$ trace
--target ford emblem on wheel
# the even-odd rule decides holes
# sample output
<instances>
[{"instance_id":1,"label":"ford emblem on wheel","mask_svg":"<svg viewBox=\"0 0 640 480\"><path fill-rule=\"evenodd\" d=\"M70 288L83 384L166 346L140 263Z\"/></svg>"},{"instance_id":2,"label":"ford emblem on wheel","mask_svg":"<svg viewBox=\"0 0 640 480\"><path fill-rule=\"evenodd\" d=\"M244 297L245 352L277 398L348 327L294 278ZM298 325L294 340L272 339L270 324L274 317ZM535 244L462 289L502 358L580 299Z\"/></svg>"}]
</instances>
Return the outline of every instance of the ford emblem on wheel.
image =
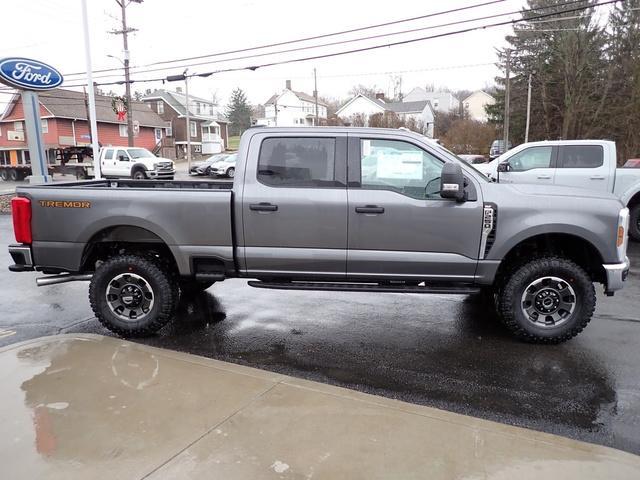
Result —
<instances>
[{"instance_id":1,"label":"ford emblem on wheel","mask_svg":"<svg viewBox=\"0 0 640 480\"><path fill-rule=\"evenodd\" d=\"M63 76L59 71L47 64L40 61L19 57L13 58L5 58L0 61L0 82L16 88L41 91L55 88L62 84L63 80Z\"/></svg>"}]
</instances>

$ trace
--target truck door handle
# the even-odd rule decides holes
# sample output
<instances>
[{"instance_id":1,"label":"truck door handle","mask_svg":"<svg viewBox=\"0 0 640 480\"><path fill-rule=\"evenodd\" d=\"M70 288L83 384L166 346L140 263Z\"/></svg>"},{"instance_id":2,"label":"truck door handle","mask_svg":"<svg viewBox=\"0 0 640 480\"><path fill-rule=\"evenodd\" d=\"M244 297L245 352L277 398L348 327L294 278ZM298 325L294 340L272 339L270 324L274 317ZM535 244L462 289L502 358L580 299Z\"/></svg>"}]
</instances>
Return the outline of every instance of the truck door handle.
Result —
<instances>
[{"instance_id":1,"label":"truck door handle","mask_svg":"<svg viewBox=\"0 0 640 480\"><path fill-rule=\"evenodd\" d=\"M538 175L537 178L539 179L543 179L547 180L551 179L551 176L549 175Z\"/></svg>"},{"instance_id":2,"label":"truck door handle","mask_svg":"<svg viewBox=\"0 0 640 480\"><path fill-rule=\"evenodd\" d=\"M382 214L386 210L382 207L374 205L365 205L367 206L360 207L356 207L355 209L356 213L380 214Z\"/></svg>"},{"instance_id":3,"label":"truck door handle","mask_svg":"<svg viewBox=\"0 0 640 480\"><path fill-rule=\"evenodd\" d=\"M590 179L593 180L605 180L605 176L595 175L596 176L591 176Z\"/></svg>"},{"instance_id":4,"label":"truck door handle","mask_svg":"<svg viewBox=\"0 0 640 480\"><path fill-rule=\"evenodd\" d=\"M267 202L260 202L262 203L254 204L250 204L249 208L253 211L276 211L278 210L278 206Z\"/></svg>"}]
</instances>

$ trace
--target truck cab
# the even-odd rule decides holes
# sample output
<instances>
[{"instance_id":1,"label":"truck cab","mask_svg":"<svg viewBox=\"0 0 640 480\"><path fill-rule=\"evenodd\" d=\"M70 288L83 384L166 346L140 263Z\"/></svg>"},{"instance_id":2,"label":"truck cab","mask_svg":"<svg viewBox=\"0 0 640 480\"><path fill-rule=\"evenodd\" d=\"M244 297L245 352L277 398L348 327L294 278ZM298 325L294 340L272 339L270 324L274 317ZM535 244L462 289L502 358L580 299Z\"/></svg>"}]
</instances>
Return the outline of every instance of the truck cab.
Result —
<instances>
[{"instance_id":1,"label":"truck cab","mask_svg":"<svg viewBox=\"0 0 640 480\"><path fill-rule=\"evenodd\" d=\"M175 172L174 162L169 159L157 157L147 149L138 147L108 146L110 147L103 147L100 151L100 162L102 175L108 178L158 179L171 180L174 178Z\"/></svg>"}]
</instances>

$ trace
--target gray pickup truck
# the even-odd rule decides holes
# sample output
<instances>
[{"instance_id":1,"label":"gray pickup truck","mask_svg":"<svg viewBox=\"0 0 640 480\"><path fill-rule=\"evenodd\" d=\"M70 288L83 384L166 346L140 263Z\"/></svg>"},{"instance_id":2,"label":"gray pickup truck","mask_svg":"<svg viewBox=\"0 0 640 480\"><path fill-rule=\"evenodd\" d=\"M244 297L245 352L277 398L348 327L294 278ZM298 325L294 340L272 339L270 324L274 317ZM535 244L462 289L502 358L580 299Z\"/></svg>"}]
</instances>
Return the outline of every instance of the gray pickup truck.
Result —
<instances>
[{"instance_id":1,"label":"gray pickup truck","mask_svg":"<svg viewBox=\"0 0 640 480\"><path fill-rule=\"evenodd\" d=\"M252 287L279 289L452 294L487 293L501 320L514 335L530 342L557 343L575 336L588 324L596 306L594 283L601 283L608 295L622 288L630 266L626 253L629 212L614 195L567 187L497 184L426 137L402 130L358 128L250 128L241 138L234 183L187 181L103 180L19 187L12 204L17 245L11 245L12 271L40 271L48 276L38 279L39 285L89 279L89 299L96 316L107 328L123 336L142 336L157 331L170 321L179 297L231 277L249 278Z\"/></svg>"}]
</instances>

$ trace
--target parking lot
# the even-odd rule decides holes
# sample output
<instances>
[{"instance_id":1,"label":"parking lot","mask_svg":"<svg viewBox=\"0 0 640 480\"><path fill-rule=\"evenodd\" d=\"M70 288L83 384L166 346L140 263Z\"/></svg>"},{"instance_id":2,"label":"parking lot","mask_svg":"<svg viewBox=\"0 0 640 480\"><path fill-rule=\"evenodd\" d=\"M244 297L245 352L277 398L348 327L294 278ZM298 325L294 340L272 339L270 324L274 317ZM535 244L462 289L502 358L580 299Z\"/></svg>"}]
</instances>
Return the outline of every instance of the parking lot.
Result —
<instances>
[{"instance_id":1,"label":"parking lot","mask_svg":"<svg viewBox=\"0 0 640 480\"><path fill-rule=\"evenodd\" d=\"M640 276L632 266L627 287L612 298L599 294L597 311L589 327L574 340L558 346L529 345L513 340L496 322L486 305L478 298L463 296L276 291L253 289L243 280L232 280L213 286L207 292L181 300L175 320L158 335L140 341L152 345L260 368L492 420L530 428L640 453L640 350L637 345L640 334L640 317L637 309L640 292ZM87 284L78 282L39 288L35 286L36 273L12 274L5 268L0 269L2 315L0 319L0 346L32 338L63 332L110 333L94 319L87 298ZM12 241L11 216L0 216L0 265L11 263L6 247ZM640 245L632 242L629 254L633 265L640 265Z\"/></svg>"}]
</instances>

